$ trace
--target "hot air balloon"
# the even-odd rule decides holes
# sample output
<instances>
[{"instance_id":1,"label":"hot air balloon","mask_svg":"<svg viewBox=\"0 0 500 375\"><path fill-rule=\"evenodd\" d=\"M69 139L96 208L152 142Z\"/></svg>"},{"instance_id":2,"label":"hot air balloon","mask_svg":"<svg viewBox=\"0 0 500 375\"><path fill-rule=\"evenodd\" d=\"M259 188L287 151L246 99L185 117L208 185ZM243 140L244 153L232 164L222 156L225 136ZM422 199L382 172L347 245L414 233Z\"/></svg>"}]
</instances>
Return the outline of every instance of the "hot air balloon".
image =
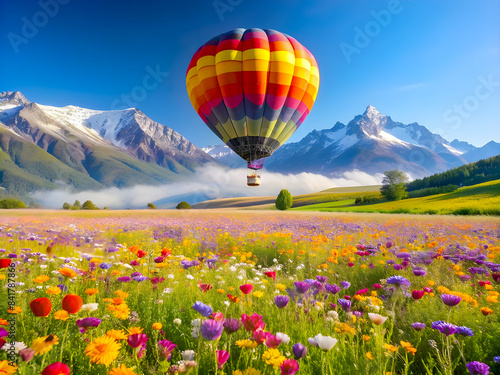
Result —
<instances>
[{"instance_id":1,"label":"hot air balloon","mask_svg":"<svg viewBox=\"0 0 500 375\"><path fill-rule=\"evenodd\" d=\"M301 125L311 110L317 95L319 84L319 69L314 57L308 50L292 37L274 30L250 29L239 28L220 35L213 38L199 48L194 55L187 69L186 80L187 91L192 105L204 122L226 145L247 162L249 170L247 181L248 186L260 186L259 170L263 167L264 159L272 155Z\"/></svg>"}]
</instances>

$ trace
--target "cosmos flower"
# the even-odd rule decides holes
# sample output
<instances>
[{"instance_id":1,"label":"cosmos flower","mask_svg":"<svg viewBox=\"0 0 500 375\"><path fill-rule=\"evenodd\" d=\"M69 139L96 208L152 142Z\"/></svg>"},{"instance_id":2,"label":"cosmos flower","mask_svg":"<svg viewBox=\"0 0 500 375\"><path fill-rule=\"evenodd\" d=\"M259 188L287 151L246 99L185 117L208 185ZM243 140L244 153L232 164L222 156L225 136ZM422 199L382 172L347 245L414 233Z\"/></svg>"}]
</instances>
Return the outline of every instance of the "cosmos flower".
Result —
<instances>
[{"instance_id":1,"label":"cosmos flower","mask_svg":"<svg viewBox=\"0 0 500 375\"><path fill-rule=\"evenodd\" d=\"M247 331L252 332L258 329L264 329L266 324L262 321L262 316L257 314L258 313L255 313L250 316L246 314L242 314L241 319L242 322L244 327Z\"/></svg>"},{"instance_id":2,"label":"cosmos flower","mask_svg":"<svg viewBox=\"0 0 500 375\"><path fill-rule=\"evenodd\" d=\"M454 334L457 330L457 326L447 322L441 322L439 323L434 325L432 328L439 330L441 333L447 336ZM435 323L434 321L433 325Z\"/></svg>"},{"instance_id":3,"label":"cosmos flower","mask_svg":"<svg viewBox=\"0 0 500 375\"><path fill-rule=\"evenodd\" d=\"M194 303L192 307L195 311L199 312L203 317L209 317L212 313L213 312L212 307L203 303L199 301L198 301Z\"/></svg>"},{"instance_id":4,"label":"cosmos flower","mask_svg":"<svg viewBox=\"0 0 500 375\"><path fill-rule=\"evenodd\" d=\"M225 319L223 323L224 330L229 334L236 332L238 330L240 326L240 322L238 319L228 318L229 319Z\"/></svg>"},{"instance_id":5,"label":"cosmos flower","mask_svg":"<svg viewBox=\"0 0 500 375\"><path fill-rule=\"evenodd\" d=\"M423 331L421 330L425 329L426 325L423 323L416 322L411 325L414 330L419 331Z\"/></svg>"},{"instance_id":6,"label":"cosmos flower","mask_svg":"<svg viewBox=\"0 0 500 375\"><path fill-rule=\"evenodd\" d=\"M102 320L94 317L88 317L76 321L77 327L78 325L80 333L85 333L87 328L92 327L98 327Z\"/></svg>"},{"instance_id":7,"label":"cosmos flower","mask_svg":"<svg viewBox=\"0 0 500 375\"><path fill-rule=\"evenodd\" d=\"M351 301L350 301L346 299L339 298L338 301L337 301L344 311L350 311L351 307Z\"/></svg>"},{"instance_id":8,"label":"cosmos flower","mask_svg":"<svg viewBox=\"0 0 500 375\"><path fill-rule=\"evenodd\" d=\"M403 277L398 275L394 276L392 276L386 279L387 284L402 285L409 286L411 285L410 281Z\"/></svg>"},{"instance_id":9,"label":"cosmos flower","mask_svg":"<svg viewBox=\"0 0 500 375\"><path fill-rule=\"evenodd\" d=\"M469 337L474 335L473 330L469 328L464 326L458 326L456 332L456 334L463 336L469 336Z\"/></svg>"},{"instance_id":10,"label":"cosmos flower","mask_svg":"<svg viewBox=\"0 0 500 375\"><path fill-rule=\"evenodd\" d=\"M137 333L135 334L129 335L127 339L127 344L131 347L133 348L137 348L144 345L148 340L148 339L147 335L142 333L138 334Z\"/></svg>"}]
</instances>

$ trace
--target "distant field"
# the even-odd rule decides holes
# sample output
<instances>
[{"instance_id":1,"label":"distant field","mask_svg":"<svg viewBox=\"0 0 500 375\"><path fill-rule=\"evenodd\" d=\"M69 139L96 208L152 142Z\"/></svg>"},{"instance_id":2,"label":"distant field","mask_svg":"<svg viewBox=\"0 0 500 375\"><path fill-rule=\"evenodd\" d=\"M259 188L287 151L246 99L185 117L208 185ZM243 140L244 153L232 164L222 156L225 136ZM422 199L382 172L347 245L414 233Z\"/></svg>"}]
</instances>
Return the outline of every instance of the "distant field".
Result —
<instances>
[{"instance_id":1,"label":"distant field","mask_svg":"<svg viewBox=\"0 0 500 375\"><path fill-rule=\"evenodd\" d=\"M334 188L311 194L294 196L293 199L293 208L309 205L314 205L322 203L327 203L341 201L350 199L354 199L361 196L380 196L380 185L374 185L370 186L364 186L350 187Z\"/></svg>"},{"instance_id":2,"label":"distant field","mask_svg":"<svg viewBox=\"0 0 500 375\"><path fill-rule=\"evenodd\" d=\"M266 209L269 205L273 206L276 199L276 197L249 197L229 198L209 200L192 205L192 209L225 209L232 208L234 209L239 208L252 207L266 205Z\"/></svg>"},{"instance_id":3,"label":"distant field","mask_svg":"<svg viewBox=\"0 0 500 375\"><path fill-rule=\"evenodd\" d=\"M365 186L360 186L344 187L340 187L332 188L321 191L315 194L326 193L343 193L364 192L370 192L379 191L381 185L369 185Z\"/></svg>"},{"instance_id":4,"label":"distant field","mask_svg":"<svg viewBox=\"0 0 500 375\"><path fill-rule=\"evenodd\" d=\"M441 194L403 200L364 205L354 205L354 199L345 199L338 202L317 204L299 208L299 210L354 212L406 213L419 214L463 214L467 215L474 214L489 214L500 215L500 180L496 180L460 189L451 193Z\"/></svg>"}]
</instances>

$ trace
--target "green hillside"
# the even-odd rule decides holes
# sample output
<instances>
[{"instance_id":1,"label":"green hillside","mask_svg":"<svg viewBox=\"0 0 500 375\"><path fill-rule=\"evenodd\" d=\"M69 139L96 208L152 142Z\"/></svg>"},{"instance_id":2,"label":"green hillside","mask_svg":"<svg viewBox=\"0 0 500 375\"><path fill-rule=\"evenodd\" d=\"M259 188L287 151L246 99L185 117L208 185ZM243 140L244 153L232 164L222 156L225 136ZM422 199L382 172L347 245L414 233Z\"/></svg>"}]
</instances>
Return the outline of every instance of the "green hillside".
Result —
<instances>
[{"instance_id":1,"label":"green hillside","mask_svg":"<svg viewBox=\"0 0 500 375\"><path fill-rule=\"evenodd\" d=\"M333 202L310 205L294 209L298 210L321 211L354 212L406 213L417 214L483 214L500 215L500 180L496 180L462 188L450 193L433 195L423 197L406 199L398 201L386 201L379 203L360 205L354 205L354 199L337 200Z\"/></svg>"},{"instance_id":2,"label":"green hillside","mask_svg":"<svg viewBox=\"0 0 500 375\"><path fill-rule=\"evenodd\" d=\"M329 189L316 193L294 196L293 199L293 206L294 208L308 205L340 201L348 199L354 199L361 196L380 196L379 185L374 185L368 186L345 187Z\"/></svg>"}]
</instances>

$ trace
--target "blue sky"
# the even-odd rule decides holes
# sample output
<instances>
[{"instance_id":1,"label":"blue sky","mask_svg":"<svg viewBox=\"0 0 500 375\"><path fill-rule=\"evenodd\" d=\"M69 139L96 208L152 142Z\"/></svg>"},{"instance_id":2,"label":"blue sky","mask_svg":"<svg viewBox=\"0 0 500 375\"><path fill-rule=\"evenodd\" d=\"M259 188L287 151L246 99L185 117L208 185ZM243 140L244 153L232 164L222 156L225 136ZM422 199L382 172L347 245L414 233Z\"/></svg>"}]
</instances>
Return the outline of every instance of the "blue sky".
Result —
<instances>
[{"instance_id":1,"label":"blue sky","mask_svg":"<svg viewBox=\"0 0 500 375\"><path fill-rule=\"evenodd\" d=\"M0 1L0 91L22 91L29 100L53 106L73 105L100 110L136 106L154 120L172 127L200 147L221 142L203 123L191 106L185 89L185 74L188 63L196 49L213 36L238 27L271 28L292 35L317 57L321 75L320 90L315 106L304 124L289 141L298 141L312 130L332 127L336 121L347 122L371 104L382 112L403 123L418 122L451 141L456 138L481 146L490 140L500 141L500 2L495 0L412 0L274 1L226 0L188 1L62 0L18 1Z\"/></svg>"}]
</instances>

